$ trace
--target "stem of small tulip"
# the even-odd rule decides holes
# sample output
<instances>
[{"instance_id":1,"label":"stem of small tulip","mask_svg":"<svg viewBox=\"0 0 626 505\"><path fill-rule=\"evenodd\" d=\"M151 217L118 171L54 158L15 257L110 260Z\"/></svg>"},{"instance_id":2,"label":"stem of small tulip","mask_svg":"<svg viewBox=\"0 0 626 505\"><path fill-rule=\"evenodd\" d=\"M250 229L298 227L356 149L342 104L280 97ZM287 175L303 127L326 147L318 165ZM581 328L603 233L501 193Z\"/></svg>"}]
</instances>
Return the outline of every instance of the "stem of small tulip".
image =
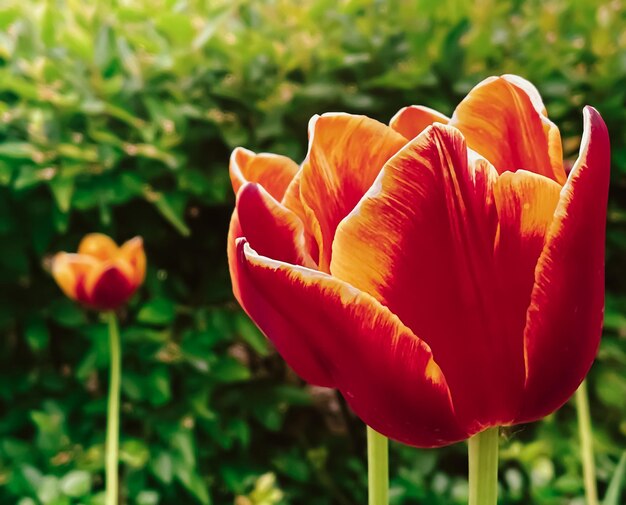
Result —
<instances>
[{"instance_id":1,"label":"stem of small tulip","mask_svg":"<svg viewBox=\"0 0 626 505\"><path fill-rule=\"evenodd\" d=\"M587 505L599 505L596 483L596 477L591 420L586 381L583 381L576 392L576 403L581 451L583 470L585 494Z\"/></svg>"},{"instance_id":2,"label":"stem of small tulip","mask_svg":"<svg viewBox=\"0 0 626 505\"><path fill-rule=\"evenodd\" d=\"M368 505L388 505L389 472L388 469L388 439L368 426L367 431L368 463L368 492L369 496L368 501Z\"/></svg>"},{"instance_id":3,"label":"stem of small tulip","mask_svg":"<svg viewBox=\"0 0 626 505\"><path fill-rule=\"evenodd\" d=\"M486 430L475 435L469 439L469 505L496 505L497 501L498 467L498 457L499 427L494 427Z\"/></svg>"},{"instance_id":4,"label":"stem of small tulip","mask_svg":"<svg viewBox=\"0 0 626 505\"><path fill-rule=\"evenodd\" d=\"M119 330L116 316L114 311L110 311L106 315L108 323L110 350L110 378L108 404L105 462L106 496L105 505L117 505L119 493L118 486L118 462L119 440L120 385L121 375L121 351Z\"/></svg>"}]
</instances>

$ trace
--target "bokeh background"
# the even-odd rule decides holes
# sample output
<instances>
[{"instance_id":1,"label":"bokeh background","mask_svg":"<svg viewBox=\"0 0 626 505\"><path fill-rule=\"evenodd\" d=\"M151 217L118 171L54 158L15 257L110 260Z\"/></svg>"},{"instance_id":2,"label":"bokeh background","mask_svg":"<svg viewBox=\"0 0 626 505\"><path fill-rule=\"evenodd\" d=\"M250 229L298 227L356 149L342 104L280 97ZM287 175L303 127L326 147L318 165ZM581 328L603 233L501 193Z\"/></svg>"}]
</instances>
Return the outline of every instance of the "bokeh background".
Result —
<instances>
[{"instance_id":1,"label":"bokeh background","mask_svg":"<svg viewBox=\"0 0 626 505\"><path fill-rule=\"evenodd\" d=\"M328 111L363 113L385 122L404 104L424 104L448 114L471 87L490 74L517 73L535 82L563 135L566 158L575 158L581 137L583 105L592 104L602 112L612 134L613 162L608 226L606 323L602 347L589 379L601 497L626 445L626 4L623 0L517 0L464 2L459 0L211 0L144 0L109 2L74 0L11 0L0 3L0 503L26 505L102 504L108 349L104 323L65 299L48 274L51 253L75 249L82 234L100 230L120 240L143 235L150 264L145 286L123 313L123 357L121 468L124 504L348 505L366 503L365 429L334 392L306 387L285 365L232 300L224 251L227 225L234 203L227 172L229 152L238 145L302 159L306 151L306 124L313 114ZM502 504L583 505L575 407L570 403L542 422L506 431L502 443L500 480ZM466 448L461 444L443 450L427 451L391 445L392 504L466 504Z\"/></svg>"}]
</instances>

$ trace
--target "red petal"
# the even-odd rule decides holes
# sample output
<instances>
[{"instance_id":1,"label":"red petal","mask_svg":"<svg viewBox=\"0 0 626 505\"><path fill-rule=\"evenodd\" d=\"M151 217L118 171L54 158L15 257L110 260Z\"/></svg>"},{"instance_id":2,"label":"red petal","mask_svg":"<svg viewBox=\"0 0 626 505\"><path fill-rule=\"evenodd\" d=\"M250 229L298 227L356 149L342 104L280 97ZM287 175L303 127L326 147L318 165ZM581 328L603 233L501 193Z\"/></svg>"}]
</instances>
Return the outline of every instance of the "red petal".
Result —
<instances>
[{"instance_id":1,"label":"red petal","mask_svg":"<svg viewBox=\"0 0 626 505\"><path fill-rule=\"evenodd\" d=\"M605 227L610 165L610 146L606 126L597 111L587 106L584 112L585 127L580 155L562 191L554 219L536 270L531 305L528 312L525 336L527 378L524 405L516 422L525 422L541 418L559 407L572 395L590 368L598 348L603 318L604 296L604 271Z\"/></svg>"},{"instance_id":2,"label":"red petal","mask_svg":"<svg viewBox=\"0 0 626 505\"><path fill-rule=\"evenodd\" d=\"M450 118L428 107L414 105L402 108L390 121L390 127L402 135L409 141L418 135L428 126L436 122L444 124L448 124Z\"/></svg>"},{"instance_id":3,"label":"red petal","mask_svg":"<svg viewBox=\"0 0 626 505\"><path fill-rule=\"evenodd\" d=\"M371 294L395 314L430 346L447 379L457 414L471 430L512 420L518 411L524 376L521 330L512 334L500 316L502 304L513 302L499 293L500 282L495 272L494 249L498 218L492 190L497 178L496 170L484 160L474 160L468 165L468 153L462 135L454 128L437 124L429 127L388 162L375 183L351 215L340 224L335 238L331 271L333 275ZM527 306L518 308L523 315Z\"/></svg>"},{"instance_id":4,"label":"red petal","mask_svg":"<svg viewBox=\"0 0 626 505\"><path fill-rule=\"evenodd\" d=\"M295 214L279 203L260 185L253 183L246 183L239 191L237 201L237 213L242 233L249 243L264 256L294 264L310 266L314 264L307 252L304 236L304 228L301 221Z\"/></svg>"},{"instance_id":5,"label":"red petal","mask_svg":"<svg viewBox=\"0 0 626 505\"><path fill-rule=\"evenodd\" d=\"M338 388L355 411L364 421L378 431L396 440L424 447L444 445L467 437L467 433L459 428L455 420L445 379L427 346L384 307L370 296L341 281L320 272L271 260L256 253L241 239L237 244L243 298L254 321L275 345L289 364L307 381Z\"/></svg>"},{"instance_id":6,"label":"red petal","mask_svg":"<svg viewBox=\"0 0 626 505\"><path fill-rule=\"evenodd\" d=\"M122 260L118 260L111 264L103 264L101 269L92 271L88 276L85 282L86 303L92 307L101 310L115 310L128 301L138 286L133 280L133 270L127 262Z\"/></svg>"},{"instance_id":7,"label":"red petal","mask_svg":"<svg viewBox=\"0 0 626 505\"><path fill-rule=\"evenodd\" d=\"M261 153L257 154L249 150L239 147L234 150L231 156L229 169L233 189L236 195L241 187L247 182L256 182L260 184L277 200L281 201L287 187L300 167L288 157L269 153Z\"/></svg>"},{"instance_id":8,"label":"red petal","mask_svg":"<svg viewBox=\"0 0 626 505\"><path fill-rule=\"evenodd\" d=\"M545 117L545 108L535 87L529 82L517 76L490 77L478 84L457 107L449 124L460 129L469 146L490 161L500 173L523 169L543 175L563 184L566 177L562 162L562 148L558 128Z\"/></svg>"},{"instance_id":9,"label":"red petal","mask_svg":"<svg viewBox=\"0 0 626 505\"><path fill-rule=\"evenodd\" d=\"M310 123L310 143L308 156L303 164L300 186L301 199L309 216L308 224L319 244L320 269L327 272L330 261L331 247L337 225L353 208L370 186L386 161L407 142L403 137L385 125L364 116L355 116L347 114L326 114L322 116L315 116Z\"/></svg>"},{"instance_id":10,"label":"red petal","mask_svg":"<svg viewBox=\"0 0 626 505\"><path fill-rule=\"evenodd\" d=\"M495 278L495 295L498 317L501 322L502 334L507 337L502 340L502 344L507 346L506 355L515 358L509 360L507 364L511 376L516 378L515 388L520 403L522 398L523 383L525 376L524 347L523 335L534 282L534 274L539 256L543 248L547 231L553 219L561 188L559 184L546 177L525 171L518 171L514 173L506 172L499 177L494 187L494 196L499 218L499 226L494 248Z\"/></svg>"}]
</instances>

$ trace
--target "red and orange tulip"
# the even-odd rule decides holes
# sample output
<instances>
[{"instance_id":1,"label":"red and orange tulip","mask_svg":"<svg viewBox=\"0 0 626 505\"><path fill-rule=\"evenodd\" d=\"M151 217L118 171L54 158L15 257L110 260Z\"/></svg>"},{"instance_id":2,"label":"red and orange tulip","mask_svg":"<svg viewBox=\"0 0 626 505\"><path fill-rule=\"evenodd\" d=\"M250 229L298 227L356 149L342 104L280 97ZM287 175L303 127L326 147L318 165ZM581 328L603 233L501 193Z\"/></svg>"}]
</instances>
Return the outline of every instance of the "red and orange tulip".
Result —
<instances>
[{"instance_id":1,"label":"red and orange tulip","mask_svg":"<svg viewBox=\"0 0 626 505\"><path fill-rule=\"evenodd\" d=\"M114 310L127 302L144 280L146 267L146 258L141 237L135 237L119 247L110 237L97 233L85 235L79 246L77 253L60 252L53 258L52 273L58 285L68 297L89 307L101 310Z\"/></svg>"},{"instance_id":2,"label":"red and orange tulip","mask_svg":"<svg viewBox=\"0 0 626 505\"><path fill-rule=\"evenodd\" d=\"M595 108L584 108L584 130L579 157L568 176L564 169L559 129L548 119L541 98L533 85L516 75L488 78L473 89L449 118L425 107L411 106L400 111L387 126L363 116L325 114L311 119L308 154L301 166L282 156L254 153L240 148L233 151L230 170L238 200L229 231L229 260L235 295L242 306L298 374L311 383L338 388L354 410L370 427L396 440L422 447L440 446L464 439L489 427L534 421L557 409L571 396L590 368L599 344L603 315L605 221L609 178L609 141L606 126Z\"/></svg>"}]
</instances>

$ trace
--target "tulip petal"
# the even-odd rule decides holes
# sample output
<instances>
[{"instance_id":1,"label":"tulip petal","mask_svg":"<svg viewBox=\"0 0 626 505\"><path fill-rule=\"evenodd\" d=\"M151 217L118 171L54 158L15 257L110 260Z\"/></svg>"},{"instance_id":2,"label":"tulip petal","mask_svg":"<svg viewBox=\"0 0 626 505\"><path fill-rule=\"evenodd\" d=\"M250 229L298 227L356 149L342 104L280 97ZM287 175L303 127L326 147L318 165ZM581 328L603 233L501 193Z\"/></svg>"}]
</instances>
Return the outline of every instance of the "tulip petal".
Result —
<instances>
[{"instance_id":1,"label":"tulip petal","mask_svg":"<svg viewBox=\"0 0 626 505\"><path fill-rule=\"evenodd\" d=\"M500 173L523 169L543 175L563 184L566 178L562 160L562 148L559 130L545 115L545 110L538 91L531 83L517 76L506 76L499 77L491 77L478 84L457 107L449 124L458 128L463 134L469 146L490 161Z\"/></svg>"},{"instance_id":2,"label":"tulip petal","mask_svg":"<svg viewBox=\"0 0 626 505\"><path fill-rule=\"evenodd\" d=\"M283 198L285 191L299 168L295 162L287 157L269 153L261 153L257 154L249 150L240 147L235 149L231 155L229 169L232 186L235 193L247 182L256 182L263 186L278 202Z\"/></svg>"},{"instance_id":3,"label":"tulip petal","mask_svg":"<svg viewBox=\"0 0 626 505\"><path fill-rule=\"evenodd\" d=\"M85 302L83 285L85 278L90 271L98 267L99 262L93 257L89 255L81 255L62 252L55 255L52 262L52 274L55 280L66 296L76 301Z\"/></svg>"},{"instance_id":4,"label":"tulip petal","mask_svg":"<svg viewBox=\"0 0 626 505\"><path fill-rule=\"evenodd\" d=\"M521 170L514 173L506 172L499 177L494 186L494 198L498 212L499 226L495 243L494 256L496 272L496 278L502 281L499 290L502 297L506 297L507 303L501 304L500 315L509 328L508 334L523 335L526 322L526 313L529 306L534 282L534 274L538 259L543 249L547 232L552 221L562 187L552 179L529 172ZM523 338L510 342L516 347L510 351L523 356ZM525 369L521 368L515 372L525 376ZM522 367L524 362L517 362L518 366Z\"/></svg>"},{"instance_id":5,"label":"tulip petal","mask_svg":"<svg viewBox=\"0 0 626 505\"><path fill-rule=\"evenodd\" d=\"M302 175L301 169L294 177L287 189L281 203L288 209L295 213L299 217L303 223L310 223L310 211L307 213L301 199L300 191ZM306 246L306 250L311 257L315 264L318 264L319 258L319 250L316 239L310 230L305 226L304 234Z\"/></svg>"},{"instance_id":6,"label":"tulip petal","mask_svg":"<svg viewBox=\"0 0 626 505\"><path fill-rule=\"evenodd\" d=\"M370 186L386 161L406 143L406 139L387 126L367 117L336 113L316 116L310 122L309 152L303 164L300 185L301 198L309 218L308 225L316 238L319 248L319 269L327 272L330 262L332 241L338 224L353 208Z\"/></svg>"},{"instance_id":7,"label":"tulip petal","mask_svg":"<svg viewBox=\"0 0 626 505\"><path fill-rule=\"evenodd\" d=\"M236 247L236 240L243 237L243 235L236 209L231 216L227 240L227 254L230 278L231 280L233 294L235 298L243 308L239 287L240 281L239 269L237 260Z\"/></svg>"},{"instance_id":8,"label":"tulip petal","mask_svg":"<svg viewBox=\"0 0 626 505\"><path fill-rule=\"evenodd\" d=\"M88 255L103 261L113 258L117 254L119 249L116 243L109 236L99 233L92 233L85 236L80 242L77 253L80 255Z\"/></svg>"},{"instance_id":9,"label":"tulip petal","mask_svg":"<svg viewBox=\"0 0 626 505\"><path fill-rule=\"evenodd\" d=\"M449 118L437 111L424 106L419 106L413 105L400 109L390 121L390 127L405 137L406 139L411 140L421 133L426 127L436 122L444 124L448 124Z\"/></svg>"},{"instance_id":10,"label":"tulip petal","mask_svg":"<svg viewBox=\"0 0 626 505\"><path fill-rule=\"evenodd\" d=\"M138 286L142 284L145 278L147 260L143 245L143 239L140 237L134 237L123 244L119 250L119 256L128 262L131 266L133 270L133 282Z\"/></svg>"},{"instance_id":11,"label":"tulip petal","mask_svg":"<svg viewBox=\"0 0 626 505\"><path fill-rule=\"evenodd\" d=\"M314 266L313 261L307 253L304 235L304 227L301 220L292 212L278 202L259 184L247 183L240 188L237 199L237 213L242 233L253 247L261 254L282 261L299 265Z\"/></svg>"},{"instance_id":12,"label":"tulip petal","mask_svg":"<svg viewBox=\"0 0 626 505\"><path fill-rule=\"evenodd\" d=\"M307 381L338 388L356 413L374 429L404 443L425 447L444 445L467 437L468 433L457 424L445 378L434 361L429 348L384 307L373 298L346 283L320 272L275 261L257 254L242 240L238 240L237 249L243 298L254 321L273 342L286 361Z\"/></svg>"},{"instance_id":13,"label":"tulip petal","mask_svg":"<svg viewBox=\"0 0 626 505\"><path fill-rule=\"evenodd\" d=\"M590 106L584 109L584 132L580 154L561 193L560 200L535 272L535 281L525 331L526 365L527 374L524 405L516 422L527 422L543 417L562 405L577 388L590 368L598 348L603 318L605 228L610 166L610 147L607 129L599 113Z\"/></svg>"},{"instance_id":14,"label":"tulip petal","mask_svg":"<svg viewBox=\"0 0 626 505\"><path fill-rule=\"evenodd\" d=\"M130 264L125 260L120 258L112 262L103 262L89 272L85 279L84 285L85 299L85 303L99 310L112 310L116 309L127 301L132 295L138 286L134 281L134 271Z\"/></svg>"},{"instance_id":15,"label":"tulip petal","mask_svg":"<svg viewBox=\"0 0 626 505\"><path fill-rule=\"evenodd\" d=\"M511 421L518 411L524 377L522 334L510 334L500 315L501 304L509 301L498 292L499 283L494 267L494 248L498 219L493 193L498 174L490 164L467 151L462 135L454 128L435 123L412 141L386 164L379 177L352 213L338 227L333 248L331 274L369 293L399 317L402 322L429 345L448 382L457 414L467 424L475 421L474 429Z\"/></svg>"}]
</instances>

